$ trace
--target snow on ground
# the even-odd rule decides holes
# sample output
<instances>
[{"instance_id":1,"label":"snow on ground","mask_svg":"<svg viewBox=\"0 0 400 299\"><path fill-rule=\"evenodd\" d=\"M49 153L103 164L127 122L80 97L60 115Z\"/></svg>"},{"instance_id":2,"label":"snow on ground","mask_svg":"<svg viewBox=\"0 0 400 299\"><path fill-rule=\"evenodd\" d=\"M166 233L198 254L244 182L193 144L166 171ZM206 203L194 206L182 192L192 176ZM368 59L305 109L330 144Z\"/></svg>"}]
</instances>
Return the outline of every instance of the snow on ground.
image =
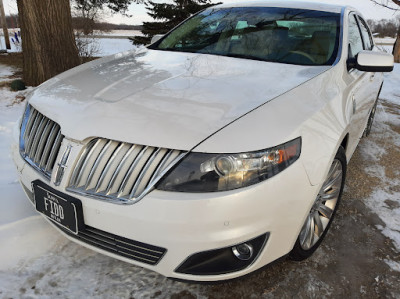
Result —
<instances>
[{"instance_id":1,"label":"snow on ground","mask_svg":"<svg viewBox=\"0 0 400 299\"><path fill-rule=\"evenodd\" d=\"M10 41L11 50L8 50L8 52L20 52L21 50L21 46L15 43L13 43ZM4 37L5 36L0 36L0 50L5 50L6 48Z\"/></svg>"},{"instance_id":2,"label":"snow on ground","mask_svg":"<svg viewBox=\"0 0 400 299\"><path fill-rule=\"evenodd\" d=\"M9 77L15 73L15 68L8 66L1 66L0 71L0 82L8 79L8 77Z\"/></svg>"},{"instance_id":3,"label":"snow on ground","mask_svg":"<svg viewBox=\"0 0 400 299\"><path fill-rule=\"evenodd\" d=\"M393 72L385 76L384 87L381 93L380 98L384 100L389 101L398 105L400 105L400 64L395 64L395 68Z\"/></svg>"},{"instance_id":4,"label":"snow on ground","mask_svg":"<svg viewBox=\"0 0 400 299\"><path fill-rule=\"evenodd\" d=\"M89 39L96 45L98 45L98 50L95 54L95 56L106 56L114 54L131 50L136 48L129 39L125 38L120 39L112 38L96 38L94 39Z\"/></svg>"},{"instance_id":5,"label":"snow on ground","mask_svg":"<svg viewBox=\"0 0 400 299\"><path fill-rule=\"evenodd\" d=\"M135 47L129 39L125 38L88 38L94 45L99 50L95 52L95 56L106 56L126 51L131 50ZM11 50L8 52L21 52L21 46L17 46L11 42ZM4 37L0 37L0 49L5 49Z\"/></svg>"},{"instance_id":6,"label":"snow on ground","mask_svg":"<svg viewBox=\"0 0 400 299\"><path fill-rule=\"evenodd\" d=\"M384 224L384 226L380 225L377 226L385 236L392 239L397 251L400 253L400 188L400 168L391 173L392 170L380 163L381 158L386 154L393 150L393 146L400 148L400 134L391 128L393 126L400 127L400 64L396 64L393 72L385 75L384 86L379 99L386 105L379 104L375 118L372 134L377 136L375 142L370 139L364 142L361 152L367 160L371 161L371 165L366 167L365 171L369 176L377 178L381 181L379 188L375 189L370 196L364 200L367 206L378 215ZM393 270L400 272L400 264L390 260L384 260ZM395 109L389 108L395 104Z\"/></svg>"},{"instance_id":7,"label":"snow on ground","mask_svg":"<svg viewBox=\"0 0 400 299\"><path fill-rule=\"evenodd\" d=\"M17 179L16 171L11 159L10 146L14 127L23 111L24 104L20 103L12 104L17 94L23 97L29 90L17 93L9 91L4 89L0 89L0 163L1 167L0 178L0 188L1 192L0 203L0 242L1 246L0 263L0 271L14 266L24 259L32 257L31 253L25 250L25 248L32 247L33 252L33 256L38 256L42 248L47 251L48 247L52 242L48 239L47 232L50 230L41 218L34 212L30 203L26 201L25 195L22 190ZM39 241L43 246L30 246ZM3 74L4 66L0 66L0 74Z\"/></svg>"}]
</instances>

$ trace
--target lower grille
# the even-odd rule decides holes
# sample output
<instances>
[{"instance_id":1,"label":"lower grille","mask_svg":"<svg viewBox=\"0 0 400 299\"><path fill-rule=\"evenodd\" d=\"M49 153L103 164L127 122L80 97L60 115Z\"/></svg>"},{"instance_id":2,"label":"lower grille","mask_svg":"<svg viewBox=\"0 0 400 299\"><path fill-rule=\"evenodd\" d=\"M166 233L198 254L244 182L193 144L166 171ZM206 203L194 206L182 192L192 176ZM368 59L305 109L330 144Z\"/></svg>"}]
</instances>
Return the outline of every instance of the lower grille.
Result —
<instances>
[{"instance_id":1,"label":"lower grille","mask_svg":"<svg viewBox=\"0 0 400 299\"><path fill-rule=\"evenodd\" d=\"M162 258L165 254L167 250L163 248L143 243L118 236L87 226L76 235L61 227L59 228L70 236L75 238L83 242L114 254L140 262L151 265L156 265Z\"/></svg>"},{"instance_id":2,"label":"lower grille","mask_svg":"<svg viewBox=\"0 0 400 299\"><path fill-rule=\"evenodd\" d=\"M20 138L20 151L22 156L30 165L43 174L46 178L50 179L57 155L60 149L63 137L61 130L59 125L45 116L29 105L28 105L25 111L21 127Z\"/></svg>"}]
</instances>

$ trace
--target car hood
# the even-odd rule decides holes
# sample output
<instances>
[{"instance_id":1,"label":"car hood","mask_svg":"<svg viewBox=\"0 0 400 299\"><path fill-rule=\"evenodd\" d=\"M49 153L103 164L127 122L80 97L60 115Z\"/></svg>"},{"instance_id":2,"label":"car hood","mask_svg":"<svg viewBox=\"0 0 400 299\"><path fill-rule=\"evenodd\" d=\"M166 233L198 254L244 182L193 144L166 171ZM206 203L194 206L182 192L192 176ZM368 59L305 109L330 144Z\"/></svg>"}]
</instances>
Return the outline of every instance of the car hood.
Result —
<instances>
[{"instance_id":1,"label":"car hood","mask_svg":"<svg viewBox=\"0 0 400 299\"><path fill-rule=\"evenodd\" d=\"M214 133L249 112L327 70L330 66L302 66L273 63L211 55L150 50L144 48L97 60L70 70L48 81L34 91L30 99L30 104L48 117L60 124L63 135L76 140L83 140L90 137L100 137L139 144L184 150L190 150Z\"/></svg>"}]
</instances>

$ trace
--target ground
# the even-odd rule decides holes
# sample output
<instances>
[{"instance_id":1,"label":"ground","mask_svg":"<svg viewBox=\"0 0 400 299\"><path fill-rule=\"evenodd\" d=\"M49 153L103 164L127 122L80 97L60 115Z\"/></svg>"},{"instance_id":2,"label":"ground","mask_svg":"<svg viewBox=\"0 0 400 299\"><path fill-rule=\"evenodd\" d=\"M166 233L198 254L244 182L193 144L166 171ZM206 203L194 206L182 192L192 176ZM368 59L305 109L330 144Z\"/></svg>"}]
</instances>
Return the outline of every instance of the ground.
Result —
<instances>
[{"instance_id":1,"label":"ground","mask_svg":"<svg viewBox=\"0 0 400 299\"><path fill-rule=\"evenodd\" d=\"M0 244L0 298L155 298L313 298L329 297L338 298L400 298L400 130L400 65L396 65L395 72L387 74L371 136L363 139L349 164L344 195L336 218L323 244L309 260L299 263L283 259L249 276L228 282L209 285L184 283L171 280L150 271L96 253L67 240L36 213L19 186L9 153L9 148L13 128L22 112L25 103L19 103L29 91L14 93L7 90L5 82L0 89ZM18 69L14 66L4 66L0 57L0 83L18 77Z\"/></svg>"}]
</instances>

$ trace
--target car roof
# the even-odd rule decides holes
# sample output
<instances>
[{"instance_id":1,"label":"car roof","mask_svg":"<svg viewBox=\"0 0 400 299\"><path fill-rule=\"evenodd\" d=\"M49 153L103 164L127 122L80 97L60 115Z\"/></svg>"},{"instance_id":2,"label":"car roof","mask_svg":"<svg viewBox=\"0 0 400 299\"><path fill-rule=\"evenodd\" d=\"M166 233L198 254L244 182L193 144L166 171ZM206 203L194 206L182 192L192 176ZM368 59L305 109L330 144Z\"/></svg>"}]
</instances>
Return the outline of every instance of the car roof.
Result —
<instances>
[{"instance_id":1,"label":"car roof","mask_svg":"<svg viewBox=\"0 0 400 299\"><path fill-rule=\"evenodd\" d=\"M272 7L287 8L304 9L322 11L330 12L335 13L341 13L342 9L348 7L348 6L328 4L315 2L291 1L268 1L263 0L259 1L248 1L244 2L229 3L217 5L217 7L221 8L238 7Z\"/></svg>"}]
</instances>

